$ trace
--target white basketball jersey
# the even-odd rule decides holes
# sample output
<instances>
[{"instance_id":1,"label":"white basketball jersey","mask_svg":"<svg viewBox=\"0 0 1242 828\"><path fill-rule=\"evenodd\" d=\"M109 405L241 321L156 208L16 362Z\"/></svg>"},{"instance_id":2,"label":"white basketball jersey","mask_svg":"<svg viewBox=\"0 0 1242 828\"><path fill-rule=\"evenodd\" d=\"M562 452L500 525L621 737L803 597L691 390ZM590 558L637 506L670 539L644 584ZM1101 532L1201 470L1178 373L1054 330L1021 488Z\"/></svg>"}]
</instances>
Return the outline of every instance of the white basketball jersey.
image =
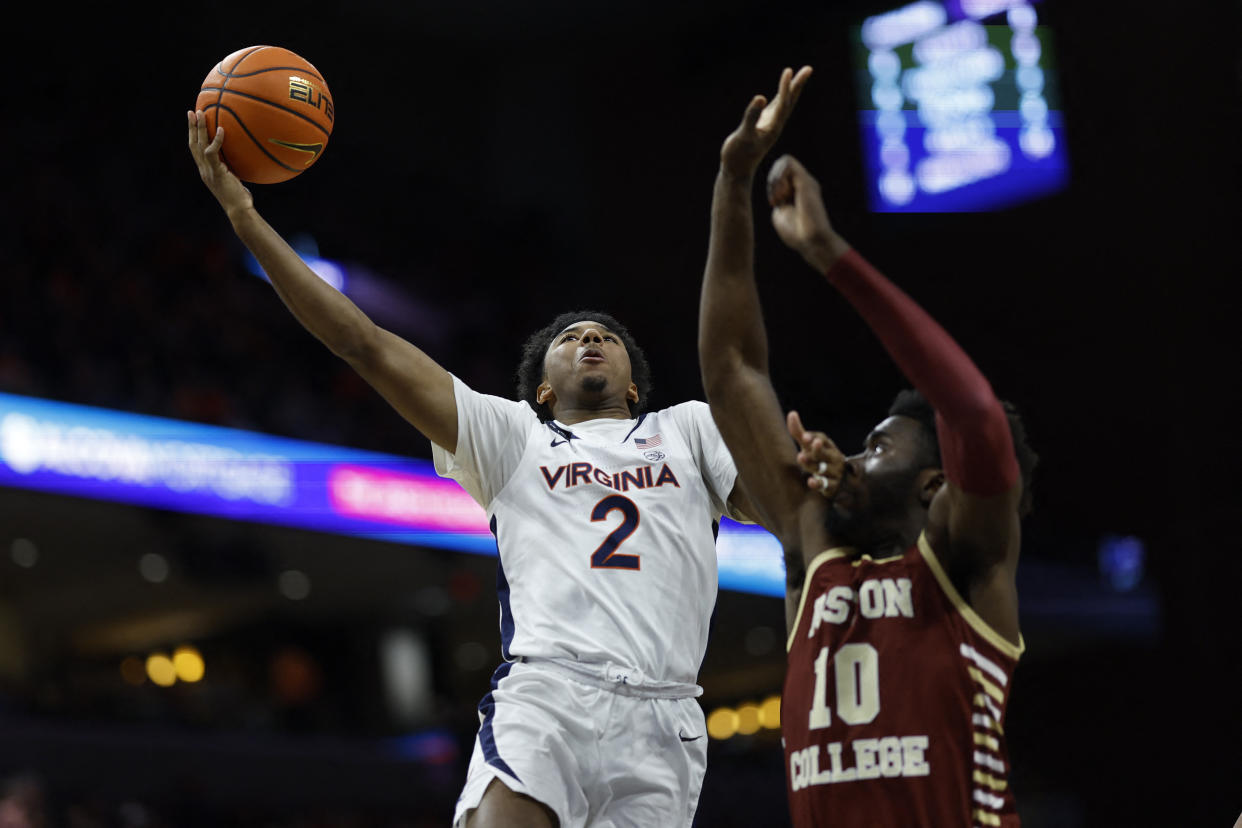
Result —
<instances>
[{"instance_id":1,"label":"white basketball jersey","mask_svg":"<svg viewBox=\"0 0 1242 828\"><path fill-rule=\"evenodd\" d=\"M433 445L437 473L457 480L488 513L500 554L498 582L503 657L550 658L625 668L651 680L694 684L702 661L717 593L716 531L737 473L705 403L687 402L632 420L599 419L568 426L555 422L541 423L528 404L477 393L454 376L459 440L454 456Z\"/></svg>"}]
</instances>

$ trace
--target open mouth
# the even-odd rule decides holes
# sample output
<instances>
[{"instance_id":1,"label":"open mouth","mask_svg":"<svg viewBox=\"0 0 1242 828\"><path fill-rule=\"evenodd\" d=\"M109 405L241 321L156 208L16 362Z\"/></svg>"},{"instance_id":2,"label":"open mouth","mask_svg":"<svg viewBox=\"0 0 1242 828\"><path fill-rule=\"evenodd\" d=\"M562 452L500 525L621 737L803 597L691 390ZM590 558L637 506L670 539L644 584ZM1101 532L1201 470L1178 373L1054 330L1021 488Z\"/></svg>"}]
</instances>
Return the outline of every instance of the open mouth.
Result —
<instances>
[{"instance_id":1,"label":"open mouth","mask_svg":"<svg viewBox=\"0 0 1242 828\"><path fill-rule=\"evenodd\" d=\"M601 351L594 349L587 349L579 359L579 362L589 364L601 364L606 361Z\"/></svg>"}]
</instances>

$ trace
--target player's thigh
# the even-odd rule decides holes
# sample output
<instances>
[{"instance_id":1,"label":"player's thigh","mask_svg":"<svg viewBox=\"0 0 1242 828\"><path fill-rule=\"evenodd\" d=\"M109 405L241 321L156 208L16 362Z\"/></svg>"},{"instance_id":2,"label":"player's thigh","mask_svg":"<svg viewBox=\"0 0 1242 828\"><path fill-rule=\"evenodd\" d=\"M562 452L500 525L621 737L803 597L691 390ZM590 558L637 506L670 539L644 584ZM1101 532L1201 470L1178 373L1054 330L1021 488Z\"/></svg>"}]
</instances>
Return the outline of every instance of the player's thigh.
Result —
<instances>
[{"instance_id":1,"label":"player's thigh","mask_svg":"<svg viewBox=\"0 0 1242 828\"><path fill-rule=\"evenodd\" d=\"M548 806L528 796L511 790L499 778L493 778L477 807L465 817L465 828L559 828L559 820Z\"/></svg>"},{"instance_id":2,"label":"player's thigh","mask_svg":"<svg viewBox=\"0 0 1242 828\"><path fill-rule=\"evenodd\" d=\"M587 823L590 808L583 782L597 773L597 733L592 714L598 703L596 698L601 692L527 665L517 664L499 680L492 692L480 703L481 725L461 795L455 808L454 825L462 826L466 816L481 806L485 795L494 788L493 780L498 780L509 790L539 802L555 814L562 828L577 828Z\"/></svg>"},{"instance_id":3,"label":"player's thigh","mask_svg":"<svg viewBox=\"0 0 1242 828\"><path fill-rule=\"evenodd\" d=\"M611 732L605 753L610 757L606 775L610 791L609 802L591 825L601 828L643 828L654 825L674 827L690 825L697 807L706 768L707 735L702 709L694 699L666 700L634 699L632 711L621 720L625 725Z\"/></svg>"}]
</instances>

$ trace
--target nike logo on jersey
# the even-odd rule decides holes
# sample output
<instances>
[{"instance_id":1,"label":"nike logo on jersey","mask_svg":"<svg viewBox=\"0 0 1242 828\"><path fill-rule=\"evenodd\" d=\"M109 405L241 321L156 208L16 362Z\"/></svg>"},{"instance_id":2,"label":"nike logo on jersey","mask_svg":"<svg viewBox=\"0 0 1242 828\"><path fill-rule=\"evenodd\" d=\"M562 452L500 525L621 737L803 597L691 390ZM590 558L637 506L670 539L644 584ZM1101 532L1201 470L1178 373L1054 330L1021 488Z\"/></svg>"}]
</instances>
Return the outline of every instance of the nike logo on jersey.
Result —
<instances>
[{"instance_id":1,"label":"nike logo on jersey","mask_svg":"<svg viewBox=\"0 0 1242 828\"><path fill-rule=\"evenodd\" d=\"M545 425L555 434L549 446L554 448L577 438L572 432L560 427L552 422L545 422Z\"/></svg>"},{"instance_id":2,"label":"nike logo on jersey","mask_svg":"<svg viewBox=\"0 0 1242 828\"><path fill-rule=\"evenodd\" d=\"M702 738L702 734L695 736L687 736L684 731L685 730L680 730L678 734L680 741L685 742L692 742Z\"/></svg>"}]
</instances>

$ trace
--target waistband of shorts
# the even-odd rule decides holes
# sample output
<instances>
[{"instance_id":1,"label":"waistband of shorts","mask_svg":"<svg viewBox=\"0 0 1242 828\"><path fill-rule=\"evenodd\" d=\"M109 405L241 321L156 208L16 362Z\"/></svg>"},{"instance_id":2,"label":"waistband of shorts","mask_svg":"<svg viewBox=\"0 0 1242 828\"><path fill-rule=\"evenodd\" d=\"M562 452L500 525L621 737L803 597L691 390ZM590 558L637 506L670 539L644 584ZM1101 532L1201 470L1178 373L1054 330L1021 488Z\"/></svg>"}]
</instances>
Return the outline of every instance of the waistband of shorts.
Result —
<instances>
[{"instance_id":1,"label":"waistband of shorts","mask_svg":"<svg viewBox=\"0 0 1242 828\"><path fill-rule=\"evenodd\" d=\"M643 698L666 699L694 698L703 694L703 688L696 684L657 680L645 677L639 669L609 663L581 662L563 659L519 657L518 662L559 673L578 682L624 695Z\"/></svg>"}]
</instances>

